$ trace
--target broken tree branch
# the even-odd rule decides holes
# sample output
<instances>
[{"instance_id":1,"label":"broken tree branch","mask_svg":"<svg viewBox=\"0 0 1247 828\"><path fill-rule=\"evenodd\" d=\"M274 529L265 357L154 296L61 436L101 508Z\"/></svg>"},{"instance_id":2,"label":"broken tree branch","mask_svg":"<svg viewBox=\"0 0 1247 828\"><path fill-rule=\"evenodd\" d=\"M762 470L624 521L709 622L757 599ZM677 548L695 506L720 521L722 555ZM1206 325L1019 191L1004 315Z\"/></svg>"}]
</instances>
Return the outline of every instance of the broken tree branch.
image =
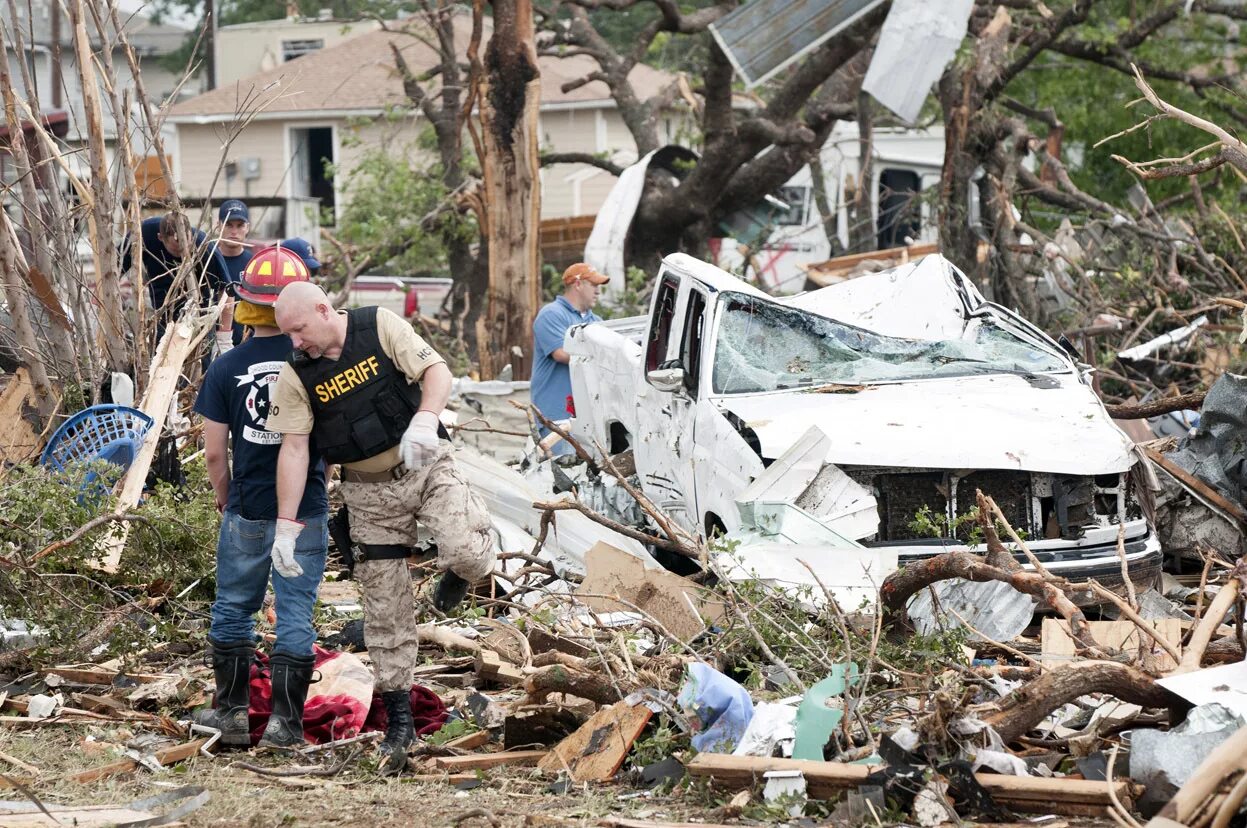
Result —
<instances>
[{"instance_id":1,"label":"broken tree branch","mask_svg":"<svg viewBox=\"0 0 1247 828\"><path fill-rule=\"evenodd\" d=\"M1071 663L1043 674L988 706L988 712L978 711L982 721L994 728L1005 743L1012 742L1036 726L1053 711L1065 704L1090 693L1109 693L1127 702L1147 707L1167 707L1181 703L1180 698L1158 684L1152 677L1133 667L1116 662L1095 660Z\"/></svg>"},{"instance_id":2,"label":"broken tree branch","mask_svg":"<svg viewBox=\"0 0 1247 828\"><path fill-rule=\"evenodd\" d=\"M1145 419L1176 411L1191 410L1199 410L1203 404L1207 391L1199 391L1190 393L1162 398L1145 403L1114 405L1105 405L1106 410L1111 418L1120 420L1131 419Z\"/></svg>"},{"instance_id":3,"label":"broken tree branch","mask_svg":"<svg viewBox=\"0 0 1247 828\"><path fill-rule=\"evenodd\" d=\"M895 630L909 631L911 626L905 611L909 598L920 590L939 582L958 578L976 582L995 580L1007 583L1020 592L1034 596L1044 606L1057 612L1070 623L1071 636L1081 651L1097 658L1103 658L1104 654L1094 640L1085 615L1059 587L1049 582L1037 573L1023 570L1009 572L991 565L975 554L968 552L947 552L907 565L885 579L880 589L880 597L884 607L883 624Z\"/></svg>"}]
</instances>

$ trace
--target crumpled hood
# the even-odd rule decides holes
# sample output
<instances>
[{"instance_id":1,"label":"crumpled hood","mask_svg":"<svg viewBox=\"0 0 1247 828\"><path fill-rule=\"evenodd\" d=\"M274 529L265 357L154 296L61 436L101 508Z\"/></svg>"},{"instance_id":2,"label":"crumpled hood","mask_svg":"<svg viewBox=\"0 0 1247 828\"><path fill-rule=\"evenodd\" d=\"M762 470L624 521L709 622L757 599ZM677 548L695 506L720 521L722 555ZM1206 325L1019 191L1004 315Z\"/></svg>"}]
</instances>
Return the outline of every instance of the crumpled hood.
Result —
<instances>
[{"instance_id":1,"label":"crumpled hood","mask_svg":"<svg viewBox=\"0 0 1247 828\"><path fill-rule=\"evenodd\" d=\"M758 434L764 458L777 458L811 426L818 425L832 440L826 461L839 465L958 469L1007 469L1082 475L1125 472L1135 461L1130 440L1111 420L1092 390L1071 374L1035 378L1036 382L1057 387L1037 388L1026 377L1014 375L951 378L869 386L862 391L839 393L786 392L718 397L715 404L737 415Z\"/></svg>"}]
</instances>

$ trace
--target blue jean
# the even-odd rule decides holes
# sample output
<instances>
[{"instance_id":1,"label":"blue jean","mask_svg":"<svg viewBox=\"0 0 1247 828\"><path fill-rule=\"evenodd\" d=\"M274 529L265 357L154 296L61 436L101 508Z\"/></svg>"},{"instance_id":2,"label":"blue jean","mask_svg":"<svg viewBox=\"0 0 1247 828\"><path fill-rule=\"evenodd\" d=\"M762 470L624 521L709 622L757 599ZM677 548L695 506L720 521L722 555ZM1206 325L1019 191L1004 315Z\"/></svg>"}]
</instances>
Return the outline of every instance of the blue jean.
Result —
<instances>
[{"instance_id":1,"label":"blue jean","mask_svg":"<svg viewBox=\"0 0 1247 828\"><path fill-rule=\"evenodd\" d=\"M216 599L212 607L211 636L217 642L253 641L255 632L254 614L261 609L271 571L270 550L274 539L276 522L271 520L248 520L231 511L226 511L222 519L217 550L217 576ZM304 571L298 578L285 578L275 571L271 573L276 599L276 643L273 651L296 655L310 655L315 637L312 614L318 588L325 570L328 538L327 513L308 519L296 542L296 559Z\"/></svg>"}]
</instances>

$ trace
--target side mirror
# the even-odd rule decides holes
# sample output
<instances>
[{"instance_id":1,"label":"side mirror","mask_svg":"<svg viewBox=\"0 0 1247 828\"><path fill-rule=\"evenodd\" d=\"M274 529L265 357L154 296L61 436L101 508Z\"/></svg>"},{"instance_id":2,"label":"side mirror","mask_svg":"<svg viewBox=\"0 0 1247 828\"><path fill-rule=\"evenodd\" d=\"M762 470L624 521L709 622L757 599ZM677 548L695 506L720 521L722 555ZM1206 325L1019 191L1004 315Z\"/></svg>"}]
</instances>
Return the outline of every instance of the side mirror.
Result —
<instances>
[{"instance_id":1,"label":"side mirror","mask_svg":"<svg viewBox=\"0 0 1247 828\"><path fill-rule=\"evenodd\" d=\"M646 376L648 383L661 391L670 393L682 390L684 383L684 370L678 366L673 368L659 368L648 372Z\"/></svg>"}]
</instances>

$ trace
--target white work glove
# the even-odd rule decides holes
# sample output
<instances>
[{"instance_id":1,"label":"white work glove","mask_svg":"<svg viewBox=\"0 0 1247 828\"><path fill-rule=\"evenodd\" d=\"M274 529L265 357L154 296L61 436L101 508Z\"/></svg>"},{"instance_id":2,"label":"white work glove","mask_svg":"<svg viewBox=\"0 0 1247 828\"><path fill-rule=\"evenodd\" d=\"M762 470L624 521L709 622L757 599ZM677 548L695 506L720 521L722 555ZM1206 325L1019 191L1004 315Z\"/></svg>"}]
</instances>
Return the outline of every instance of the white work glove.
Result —
<instances>
[{"instance_id":1,"label":"white work glove","mask_svg":"<svg viewBox=\"0 0 1247 828\"><path fill-rule=\"evenodd\" d=\"M295 549L298 536L304 527L303 523L293 520L278 518L276 522L276 533L270 553L273 567L282 577L293 578L301 576L304 571L295 558Z\"/></svg>"},{"instance_id":2,"label":"white work glove","mask_svg":"<svg viewBox=\"0 0 1247 828\"><path fill-rule=\"evenodd\" d=\"M222 331L218 330L215 335L217 354L219 356L229 352L234 347L232 330L226 330Z\"/></svg>"},{"instance_id":3,"label":"white work glove","mask_svg":"<svg viewBox=\"0 0 1247 828\"><path fill-rule=\"evenodd\" d=\"M439 440L437 432L439 421L438 416L431 411L420 410L413 417L401 440L400 453L404 466L410 471L419 470L433 463L436 459L439 449Z\"/></svg>"}]
</instances>

